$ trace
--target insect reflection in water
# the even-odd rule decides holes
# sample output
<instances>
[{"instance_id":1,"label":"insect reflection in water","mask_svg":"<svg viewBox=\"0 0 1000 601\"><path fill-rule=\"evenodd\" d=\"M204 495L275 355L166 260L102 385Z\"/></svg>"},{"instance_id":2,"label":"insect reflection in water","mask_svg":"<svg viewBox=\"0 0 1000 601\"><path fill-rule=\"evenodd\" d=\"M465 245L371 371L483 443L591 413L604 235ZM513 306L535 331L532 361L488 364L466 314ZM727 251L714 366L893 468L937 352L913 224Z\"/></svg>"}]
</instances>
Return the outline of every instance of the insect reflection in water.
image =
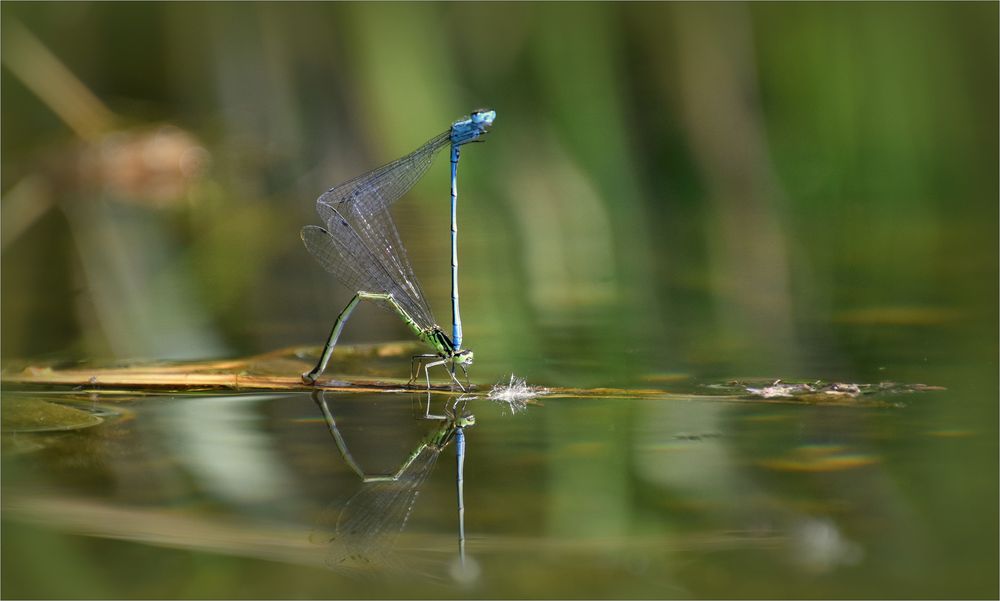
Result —
<instances>
[{"instance_id":1,"label":"insect reflection in water","mask_svg":"<svg viewBox=\"0 0 1000 601\"><path fill-rule=\"evenodd\" d=\"M446 405L445 415L430 415L430 393L427 394L427 407L421 418L440 422L438 427L428 433L393 474L367 474L352 455L337 425L323 391L317 390L312 395L322 414L341 454L348 465L362 480L361 489L351 497L340 510L328 512L323 524L312 533L311 540L316 543L329 545L331 549L327 562L333 568L375 569L389 564L396 536L404 529L418 497L421 486L433 470L442 451L454 440L457 457L456 489L459 522L458 535L460 566L465 566L464 500L463 481L465 446L465 428L475 425L475 416L466 410L467 397L460 397Z\"/></svg>"}]
</instances>

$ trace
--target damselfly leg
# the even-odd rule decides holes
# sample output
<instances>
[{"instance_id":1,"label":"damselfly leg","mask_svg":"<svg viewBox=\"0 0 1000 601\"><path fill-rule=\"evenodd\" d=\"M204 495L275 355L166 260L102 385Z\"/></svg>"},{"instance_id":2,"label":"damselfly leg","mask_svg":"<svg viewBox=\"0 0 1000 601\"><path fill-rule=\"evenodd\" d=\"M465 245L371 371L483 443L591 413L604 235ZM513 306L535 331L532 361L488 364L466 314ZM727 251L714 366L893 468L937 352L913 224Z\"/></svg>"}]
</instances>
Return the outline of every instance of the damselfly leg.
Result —
<instances>
[{"instance_id":1,"label":"damselfly leg","mask_svg":"<svg viewBox=\"0 0 1000 601\"><path fill-rule=\"evenodd\" d=\"M436 354L418 354L411 357L410 379L407 383L408 387L414 385L419 374L419 371L422 366L423 359L430 359L440 357Z\"/></svg>"},{"instance_id":2,"label":"damselfly leg","mask_svg":"<svg viewBox=\"0 0 1000 601\"><path fill-rule=\"evenodd\" d=\"M364 299L386 302L394 308L407 323L412 321L391 294L374 293L359 291L351 300L339 315L332 329L317 365L310 371L302 374L302 381L309 385L315 384L317 376L325 370L340 335L347 320L360 301Z\"/></svg>"},{"instance_id":3,"label":"damselfly leg","mask_svg":"<svg viewBox=\"0 0 1000 601\"><path fill-rule=\"evenodd\" d=\"M452 359L451 373L454 374L455 366L456 364L461 368L465 382L465 388L462 390L464 391L472 387L469 378L468 371L465 364Z\"/></svg>"},{"instance_id":4,"label":"damselfly leg","mask_svg":"<svg viewBox=\"0 0 1000 601\"><path fill-rule=\"evenodd\" d=\"M429 372L430 368L438 366L443 366L454 384L463 392L467 392L467 387L462 384L455 376L453 369L449 369L448 364L451 360L438 354L419 354L411 357L411 378L407 385L414 384L421 368L424 370L428 392L431 388ZM426 359L436 359L433 361L423 361ZM416 370L413 369L416 364Z\"/></svg>"},{"instance_id":5,"label":"damselfly leg","mask_svg":"<svg viewBox=\"0 0 1000 601\"><path fill-rule=\"evenodd\" d=\"M439 360L427 363L424 364L424 371L428 389L430 389L430 379L429 372L430 368L438 366L445 366L447 372L451 379L459 388L463 393L467 390L455 376L453 372L447 368L448 359L439 358Z\"/></svg>"}]
</instances>

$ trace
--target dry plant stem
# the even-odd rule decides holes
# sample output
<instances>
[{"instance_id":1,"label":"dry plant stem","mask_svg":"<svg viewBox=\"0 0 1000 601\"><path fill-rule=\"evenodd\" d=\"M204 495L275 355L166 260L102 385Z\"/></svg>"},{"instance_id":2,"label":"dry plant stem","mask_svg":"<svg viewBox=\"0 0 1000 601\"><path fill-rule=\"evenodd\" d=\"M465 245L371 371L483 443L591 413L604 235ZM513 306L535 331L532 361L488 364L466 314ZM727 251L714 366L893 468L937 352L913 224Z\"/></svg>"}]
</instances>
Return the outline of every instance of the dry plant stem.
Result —
<instances>
[{"instance_id":1,"label":"dry plant stem","mask_svg":"<svg viewBox=\"0 0 1000 601\"><path fill-rule=\"evenodd\" d=\"M58 369L42 365L7 370L0 374L0 382L8 389L12 386L35 386L77 388L83 390L132 390L189 391L212 390L270 391L310 391L319 388L333 392L393 392L408 389L403 378L377 380L369 376L351 376L323 379L313 386L302 384L299 374L310 362L302 356L313 350L293 347L244 358L184 363L136 365L125 367L81 367ZM581 388L545 388L544 400L583 398L628 399L644 398L668 401L693 400L761 404L827 405L869 407L878 406L894 406L890 399L867 398L833 395L812 395L790 398L753 398L733 391L699 394L671 392L661 389ZM376 345L362 345L338 349L336 359L368 360L383 357L406 357L414 349L412 344L389 343ZM462 394L444 382L432 387L435 393Z\"/></svg>"}]
</instances>

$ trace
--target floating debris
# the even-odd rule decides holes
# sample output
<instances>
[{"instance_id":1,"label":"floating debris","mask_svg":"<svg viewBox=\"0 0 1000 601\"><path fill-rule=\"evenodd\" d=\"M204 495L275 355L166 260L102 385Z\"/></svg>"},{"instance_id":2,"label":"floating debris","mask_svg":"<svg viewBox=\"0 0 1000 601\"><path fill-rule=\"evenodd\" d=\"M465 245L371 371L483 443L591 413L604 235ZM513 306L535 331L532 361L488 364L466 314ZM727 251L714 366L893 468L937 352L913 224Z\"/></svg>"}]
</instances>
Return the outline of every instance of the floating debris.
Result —
<instances>
[{"instance_id":1,"label":"floating debris","mask_svg":"<svg viewBox=\"0 0 1000 601\"><path fill-rule=\"evenodd\" d=\"M944 390L944 388L919 384L909 385L890 382L883 382L876 384L864 384L816 381L810 382L786 383L779 379L769 384L753 386L746 382L736 381L729 382L728 386L741 389L748 394L766 399L783 398L795 398L815 396L828 396L853 398L876 393L899 393Z\"/></svg>"},{"instance_id":2,"label":"floating debris","mask_svg":"<svg viewBox=\"0 0 1000 601\"><path fill-rule=\"evenodd\" d=\"M816 392L815 387L809 384L789 384L783 383L778 379L770 385L758 388L745 386L745 390L750 394L766 398L788 398L807 393L812 393Z\"/></svg>"},{"instance_id":3,"label":"floating debris","mask_svg":"<svg viewBox=\"0 0 1000 601\"><path fill-rule=\"evenodd\" d=\"M747 386L745 388L748 393L760 396L764 398L789 398L806 394L825 394L841 396L856 397L862 394L861 385L849 383L823 383L818 381L813 383L784 383L780 380L776 380L771 385L759 388Z\"/></svg>"},{"instance_id":4,"label":"floating debris","mask_svg":"<svg viewBox=\"0 0 1000 601\"><path fill-rule=\"evenodd\" d=\"M507 383L499 382L493 386L488 394L488 399L507 405L513 415L524 410L529 402L538 396L550 392L547 388L528 386L524 378L519 378L511 374Z\"/></svg>"}]
</instances>

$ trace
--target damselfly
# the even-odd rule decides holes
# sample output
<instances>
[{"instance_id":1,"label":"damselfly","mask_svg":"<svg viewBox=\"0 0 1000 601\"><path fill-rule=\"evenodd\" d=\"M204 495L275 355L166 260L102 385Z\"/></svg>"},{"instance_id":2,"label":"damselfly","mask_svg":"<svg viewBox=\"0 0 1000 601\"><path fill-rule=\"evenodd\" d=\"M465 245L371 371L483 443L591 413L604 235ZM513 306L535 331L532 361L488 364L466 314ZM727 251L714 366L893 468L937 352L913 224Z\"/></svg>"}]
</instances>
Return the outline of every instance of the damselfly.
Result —
<instances>
[{"instance_id":1,"label":"damselfly","mask_svg":"<svg viewBox=\"0 0 1000 601\"><path fill-rule=\"evenodd\" d=\"M473 351L461 349L462 329L459 308L457 242L457 168L461 145L478 140L487 133L495 118L495 110L474 111L469 117L455 121L448 130L436 136L408 155L328 190L316 200L317 210L326 227L307 226L302 229L301 236L306 247L328 271L357 292L337 318L317 365L301 377L311 386L326 367L346 320L362 298L372 300L397 313L418 338L433 348L435 353L415 356L411 362L411 384L416 376L413 360L436 359L424 364L425 378L430 389L429 368L451 362L450 378L464 390L454 373L456 363L467 374L466 366L473 362ZM428 168L437 152L449 144L451 149L451 213L452 337L448 337L436 323L408 259L388 208L417 182Z\"/></svg>"},{"instance_id":2,"label":"damselfly","mask_svg":"<svg viewBox=\"0 0 1000 601\"><path fill-rule=\"evenodd\" d=\"M430 416L441 421L440 426L429 433L392 474L368 475L351 454L333 416L322 391L315 391L313 396L346 463L363 480L362 488L350 498L336 516L332 531L323 533L315 532L313 538L322 543L337 543L328 561L334 568L345 564L362 566L381 563L390 551L396 536L405 528L422 484L431 473L442 451L454 440L457 454L457 489L459 528L459 553L463 564L465 555L464 512L464 489L463 480L465 449L464 428L475 425L475 416L464 410L465 399L460 398L447 410L445 416Z\"/></svg>"}]
</instances>

